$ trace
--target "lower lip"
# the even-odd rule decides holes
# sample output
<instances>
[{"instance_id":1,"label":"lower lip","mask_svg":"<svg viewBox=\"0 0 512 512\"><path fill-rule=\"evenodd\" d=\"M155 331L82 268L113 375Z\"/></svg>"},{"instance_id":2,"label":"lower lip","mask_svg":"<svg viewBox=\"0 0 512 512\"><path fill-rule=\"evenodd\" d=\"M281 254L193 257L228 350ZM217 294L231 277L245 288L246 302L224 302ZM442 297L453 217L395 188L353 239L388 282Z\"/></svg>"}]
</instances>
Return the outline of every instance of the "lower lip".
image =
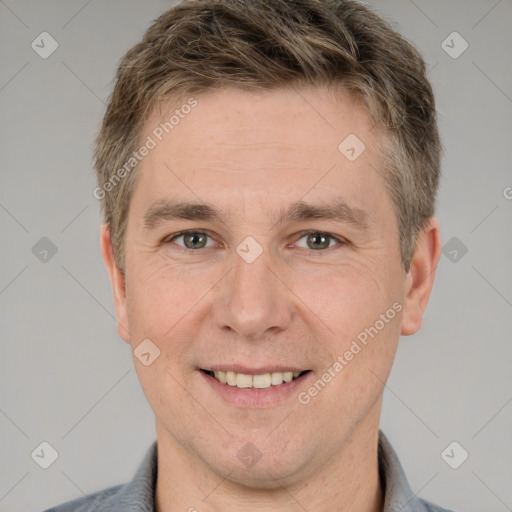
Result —
<instances>
[{"instance_id":1,"label":"lower lip","mask_svg":"<svg viewBox=\"0 0 512 512\"><path fill-rule=\"evenodd\" d=\"M198 370L207 383L222 399L231 404L240 407L267 407L280 404L296 392L298 387L303 385L304 381L313 373L311 371L289 382L274 386L262 389L248 388L240 388L223 384L211 376L200 370Z\"/></svg>"}]
</instances>

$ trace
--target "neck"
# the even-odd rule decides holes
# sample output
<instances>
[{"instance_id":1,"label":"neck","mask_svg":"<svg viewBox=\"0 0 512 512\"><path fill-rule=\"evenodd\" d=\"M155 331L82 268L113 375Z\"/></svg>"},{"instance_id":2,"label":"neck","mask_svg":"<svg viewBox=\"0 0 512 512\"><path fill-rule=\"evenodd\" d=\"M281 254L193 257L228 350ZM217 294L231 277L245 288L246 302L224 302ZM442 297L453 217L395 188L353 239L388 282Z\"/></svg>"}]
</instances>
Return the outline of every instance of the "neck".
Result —
<instances>
[{"instance_id":1,"label":"neck","mask_svg":"<svg viewBox=\"0 0 512 512\"><path fill-rule=\"evenodd\" d=\"M158 472L155 501L155 512L205 512L276 511L303 510L351 512L383 512L383 497L378 468L378 417L373 419L371 413L357 428L340 450L334 454L321 468L307 478L284 484L276 480L274 485L267 488L246 486L229 479L229 475L216 474L176 441L161 425L157 424Z\"/></svg>"}]
</instances>

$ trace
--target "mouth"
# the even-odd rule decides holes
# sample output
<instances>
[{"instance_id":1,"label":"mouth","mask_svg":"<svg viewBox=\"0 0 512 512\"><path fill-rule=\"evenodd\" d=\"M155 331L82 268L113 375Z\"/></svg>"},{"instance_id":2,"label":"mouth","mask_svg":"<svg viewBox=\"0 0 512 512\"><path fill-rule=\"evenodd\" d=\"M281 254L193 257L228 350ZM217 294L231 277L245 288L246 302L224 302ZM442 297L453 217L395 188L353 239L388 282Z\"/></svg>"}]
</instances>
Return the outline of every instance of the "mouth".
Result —
<instances>
[{"instance_id":1,"label":"mouth","mask_svg":"<svg viewBox=\"0 0 512 512\"><path fill-rule=\"evenodd\" d=\"M282 372L278 371L258 374L246 374L233 371L225 371L201 369L201 371L224 385L244 389L265 389L282 385L301 378L304 375L310 372L310 370L300 371L302 372L286 371Z\"/></svg>"}]
</instances>

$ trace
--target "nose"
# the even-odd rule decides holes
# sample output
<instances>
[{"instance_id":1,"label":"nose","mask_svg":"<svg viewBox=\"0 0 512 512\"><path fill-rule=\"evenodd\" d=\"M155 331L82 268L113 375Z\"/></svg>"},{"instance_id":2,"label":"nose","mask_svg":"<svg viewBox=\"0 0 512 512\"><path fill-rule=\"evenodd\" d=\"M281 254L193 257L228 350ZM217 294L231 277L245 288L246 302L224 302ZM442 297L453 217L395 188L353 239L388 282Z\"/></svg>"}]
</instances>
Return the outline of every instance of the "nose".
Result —
<instances>
[{"instance_id":1,"label":"nose","mask_svg":"<svg viewBox=\"0 0 512 512\"><path fill-rule=\"evenodd\" d=\"M221 289L218 297L214 302L214 321L216 326L224 331L229 331L236 334L239 339L249 341L257 341L285 330L289 327L293 314L293 306L290 296L291 292L283 282L283 277L276 271L277 266L271 262L264 251L255 261L248 263L237 254L233 254L233 266L226 278L220 282Z\"/></svg>"}]
</instances>

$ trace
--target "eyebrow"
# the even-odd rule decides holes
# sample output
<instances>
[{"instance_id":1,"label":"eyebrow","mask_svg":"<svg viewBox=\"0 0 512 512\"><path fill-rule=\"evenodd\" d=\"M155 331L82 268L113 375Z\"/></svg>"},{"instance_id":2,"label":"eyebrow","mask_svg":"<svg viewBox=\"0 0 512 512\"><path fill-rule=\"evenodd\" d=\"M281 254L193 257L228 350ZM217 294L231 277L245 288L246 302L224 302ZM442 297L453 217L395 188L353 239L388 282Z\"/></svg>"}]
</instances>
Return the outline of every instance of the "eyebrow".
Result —
<instances>
[{"instance_id":1,"label":"eyebrow","mask_svg":"<svg viewBox=\"0 0 512 512\"><path fill-rule=\"evenodd\" d=\"M326 203L318 204L311 204L301 201L293 203L286 209L282 208L278 214L277 219L273 226L282 224L286 222L301 222L315 220L324 220L350 224L362 230L368 229L368 215L366 211L349 206L342 198L336 198ZM153 230L163 223L176 219L202 221L220 221L225 223L226 215L212 204L162 200L155 203L148 209L143 218L143 225L146 230Z\"/></svg>"}]
</instances>

